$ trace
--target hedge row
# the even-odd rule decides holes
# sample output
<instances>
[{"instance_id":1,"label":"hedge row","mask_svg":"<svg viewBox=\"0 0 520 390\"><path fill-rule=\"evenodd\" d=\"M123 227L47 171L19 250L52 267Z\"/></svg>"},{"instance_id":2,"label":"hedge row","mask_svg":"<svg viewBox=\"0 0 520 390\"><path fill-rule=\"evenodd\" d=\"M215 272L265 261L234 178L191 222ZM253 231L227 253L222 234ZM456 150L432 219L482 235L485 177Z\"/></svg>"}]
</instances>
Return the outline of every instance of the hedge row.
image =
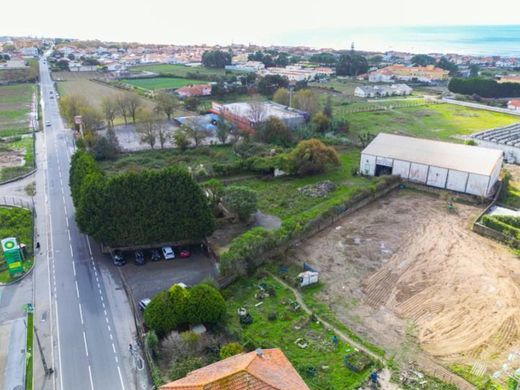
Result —
<instances>
[{"instance_id":1,"label":"hedge row","mask_svg":"<svg viewBox=\"0 0 520 390\"><path fill-rule=\"evenodd\" d=\"M367 197L372 197L378 192L397 182L400 178L394 177L380 177L377 182L367 188L359 190L348 198L333 198L323 204L325 206L306 211L283 220L280 228L274 231L269 231L261 227L256 227L246 232L232 241L229 248L220 258L220 271L225 276L239 276L249 274L259 265L258 261L264 253L285 244L298 237L302 236L330 217L338 215Z\"/></svg>"},{"instance_id":2,"label":"hedge row","mask_svg":"<svg viewBox=\"0 0 520 390\"><path fill-rule=\"evenodd\" d=\"M512 238L520 240L520 229L518 226L520 223L520 219L516 217L500 216L493 216L485 215L482 219L482 223L486 226L493 229L498 231ZM513 222L515 225L510 224L509 222ZM515 221L511 221L512 218Z\"/></svg>"}]
</instances>

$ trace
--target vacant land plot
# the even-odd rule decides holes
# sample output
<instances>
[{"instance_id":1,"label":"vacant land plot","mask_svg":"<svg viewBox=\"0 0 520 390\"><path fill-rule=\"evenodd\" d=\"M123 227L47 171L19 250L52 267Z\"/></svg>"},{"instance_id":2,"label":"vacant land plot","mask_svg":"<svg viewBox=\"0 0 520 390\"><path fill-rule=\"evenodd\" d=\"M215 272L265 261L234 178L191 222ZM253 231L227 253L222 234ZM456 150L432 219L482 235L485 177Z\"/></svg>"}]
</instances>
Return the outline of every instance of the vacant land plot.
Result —
<instances>
[{"instance_id":1,"label":"vacant land plot","mask_svg":"<svg viewBox=\"0 0 520 390\"><path fill-rule=\"evenodd\" d=\"M269 180L255 179L244 180L236 183L250 188L256 191L258 195L258 207L265 213L275 215L283 219L307 211L311 211L315 208L319 208L325 211L340 199L348 199L351 194L360 189L371 185L375 181L363 177L353 176L353 172L359 163L360 153L358 149L346 149L341 151L340 158L341 166L323 174L300 178L292 177L280 177ZM329 180L337 185L337 189L321 197L312 197L304 194L298 190L304 186L311 185L325 181Z\"/></svg>"},{"instance_id":2,"label":"vacant land plot","mask_svg":"<svg viewBox=\"0 0 520 390\"><path fill-rule=\"evenodd\" d=\"M462 137L483 130L507 125L518 121L518 117L510 115L446 104L432 104L423 106L389 109L372 112L360 112L352 113L351 105L334 107L335 116L346 118L350 124L350 131L355 134L368 132L374 134L382 132L410 135L442 140L461 141Z\"/></svg>"},{"instance_id":3,"label":"vacant land plot","mask_svg":"<svg viewBox=\"0 0 520 390\"><path fill-rule=\"evenodd\" d=\"M201 84L205 83L202 81L182 78L164 77L159 78L154 78L132 79L126 79L120 80L124 83L137 87L148 90L175 89L190 85Z\"/></svg>"},{"instance_id":4,"label":"vacant land plot","mask_svg":"<svg viewBox=\"0 0 520 390\"><path fill-rule=\"evenodd\" d=\"M6 86L0 86L0 137L6 137L30 132L31 130L29 126L30 122L30 117L32 98L35 88L34 84L25 83Z\"/></svg>"},{"instance_id":5,"label":"vacant land plot","mask_svg":"<svg viewBox=\"0 0 520 390\"><path fill-rule=\"evenodd\" d=\"M63 96L72 94L83 95L93 106L100 107L102 100L107 97L114 97L119 94L133 94L135 92L125 91L92 80L100 76L98 73L92 72L57 72L53 74L54 80L59 80L57 83L59 93ZM140 97L142 104L146 107L152 109L154 105L152 101L143 97Z\"/></svg>"},{"instance_id":6,"label":"vacant land plot","mask_svg":"<svg viewBox=\"0 0 520 390\"><path fill-rule=\"evenodd\" d=\"M478 207L456 204L457 213L448 213L445 202L437 198L407 190L401 190L337 222L336 226L320 233L296 248L288 257L299 263L305 261L320 271L326 286L318 298L333 309L342 321L359 334L363 335L403 360L414 360L416 352L408 343L408 336L413 336L423 350L447 363L477 364L490 374L505 362L509 353L520 350L520 275L516 256L499 244L476 234L469 229L472 221L482 210Z\"/></svg>"},{"instance_id":7,"label":"vacant land plot","mask_svg":"<svg viewBox=\"0 0 520 390\"><path fill-rule=\"evenodd\" d=\"M228 309L227 324L229 329L243 344L252 349L259 347L263 348L280 347L310 388L319 390L330 389L354 389L360 386L372 370L373 364L365 354L356 352L354 348L338 338L337 344L333 342L334 332L325 329L321 323L314 321L300 308L296 308L294 294L273 278L269 276L240 280L224 291ZM245 308L252 318L252 323L248 325L240 324L238 313L239 308ZM358 373L346 367L345 360L346 355L351 355L350 362L361 369Z\"/></svg>"},{"instance_id":8,"label":"vacant land plot","mask_svg":"<svg viewBox=\"0 0 520 390\"><path fill-rule=\"evenodd\" d=\"M202 67L190 67L182 65L168 64L157 64L155 65L141 65L130 68L131 72L147 71L162 74L166 74L183 78L190 77L190 74L197 74L201 76L201 80L205 76L209 77L222 76L226 74L225 69L213 69Z\"/></svg>"}]
</instances>

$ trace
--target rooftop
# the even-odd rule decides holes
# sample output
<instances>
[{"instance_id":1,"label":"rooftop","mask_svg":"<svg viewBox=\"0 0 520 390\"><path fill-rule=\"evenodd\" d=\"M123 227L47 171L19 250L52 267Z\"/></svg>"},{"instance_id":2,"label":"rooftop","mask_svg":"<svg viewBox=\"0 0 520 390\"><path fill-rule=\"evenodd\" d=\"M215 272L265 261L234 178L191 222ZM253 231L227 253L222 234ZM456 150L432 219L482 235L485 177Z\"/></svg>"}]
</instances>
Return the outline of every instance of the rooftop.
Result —
<instances>
[{"instance_id":1,"label":"rooftop","mask_svg":"<svg viewBox=\"0 0 520 390\"><path fill-rule=\"evenodd\" d=\"M472 135L472 139L473 138L494 143L507 145L516 147L520 147L520 122L514 124L503 127L498 128L485 131Z\"/></svg>"},{"instance_id":2,"label":"rooftop","mask_svg":"<svg viewBox=\"0 0 520 390\"><path fill-rule=\"evenodd\" d=\"M161 387L161 390L248 390L308 390L308 387L279 348L262 350L260 354L256 351L236 355L191 372L185 377Z\"/></svg>"},{"instance_id":3,"label":"rooftop","mask_svg":"<svg viewBox=\"0 0 520 390\"><path fill-rule=\"evenodd\" d=\"M383 133L381 133L361 152L364 154L378 156L405 161L409 161L422 164L488 176L492 173L497 163L502 157L502 151L494 149L423 139Z\"/></svg>"},{"instance_id":4,"label":"rooftop","mask_svg":"<svg viewBox=\"0 0 520 390\"><path fill-rule=\"evenodd\" d=\"M282 105L271 102L260 102L253 105L245 102L240 102L223 105L224 109L235 115L242 117L245 117L254 122L258 119L262 121L272 116L282 119L288 119L302 116L303 112L293 109L288 108Z\"/></svg>"}]
</instances>

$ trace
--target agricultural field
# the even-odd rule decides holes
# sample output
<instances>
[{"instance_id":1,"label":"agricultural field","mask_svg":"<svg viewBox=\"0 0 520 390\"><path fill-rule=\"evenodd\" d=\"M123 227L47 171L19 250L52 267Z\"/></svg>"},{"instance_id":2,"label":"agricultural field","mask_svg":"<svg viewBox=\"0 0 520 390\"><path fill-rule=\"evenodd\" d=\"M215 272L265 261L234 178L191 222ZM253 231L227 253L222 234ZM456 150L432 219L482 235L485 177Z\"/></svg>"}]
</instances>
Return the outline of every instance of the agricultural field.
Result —
<instances>
[{"instance_id":1,"label":"agricultural field","mask_svg":"<svg viewBox=\"0 0 520 390\"><path fill-rule=\"evenodd\" d=\"M0 237L17 237L18 243L22 243L26 245L28 251L26 261L24 264L24 269L27 270L32 266L33 256L33 241L32 214L29 210L18 208L4 207L0 207ZM2 253L0 253L0 282L4 283L10 281L10 277L6 269L5 260Z\"/></svg>"},{"instance_id":2,"label":"agricultural field","mask_svg":"<svg viewBox=\"0 0 520 390\"><path fill-rule=\"evenodd\" d=\"M52 74L54 80L56 80L58 91L61 96L65 96L71 94L76 94L84 96L92 105L99 108L103 99L107 97L114 97L119 94L132 94L135 92L126 91L91 80L99 77L99 74L95 72L56 72ZM146 107L152 109L154 105L152 101L144 97L140 97L142 104Z\"/></svg>"},{"instance_id":3,"label":"agricultural field","mask_svg":"<svg viewBox=\"0 0 520 390\"><path fill-rule=\"evenodd\" d=\"M34 84L26 83L0 87L0 182L15 178L28 172L34 168L33 144L32 129L30 126L30 118L32 99L35 88Z\"/></svg>"},{"instance_id":4,"label":"agricultural field","mask_svg":"<svg viewBox=\"0 0 520 390\"><path fill-rule=\"evenodd\" d=\"M216 77L225 75L226 71L223 69L213 69L202 67L190 67L182 65L170 64L157 64L153 65L140 65L129 68L129 72L136 72L145 71L152 72L165 75L164 74L176 77L185 78L189 76L188 74L196 74L200 75L200 80L204 79L204 76L207 76L209 81L211 77Z\"/></svg>"},{"instance_id":5,"label":"agricultural field","mask_svg":"<svg viewBox=\"0 0 520 390\"><path fill-rule=\"evenodd\" d=\"M32 131L29 126L30 124L30 116L33 92L35 92L35 84L24 83L6 86L0 86L0 137L4 137L28 133Z\"/></svg>"},{"instance_id":6,"label":"agricultural field","mask_svg":"<svg viewBox=\"0 0 520 390\"><path fill-rule=\"evenodd\" d=\"M478 235L470 230L470 225L483 209L479 207L457 203L455 213L448 212L446 201L439 197L405 189L396 191L382 199L336 222L334 226L324 230L288 252L285 259L300 268L304 261L320 272L320 280L326 285L316 296L316 300L331 309L340 320L357 334L382 347L399 362L424 361L423 356L432 356L448 366L455 364L473 366L484 378L503 368L509 355L520 349L520 291L516 257L510 250L496 242ZM497 380L508 380L505 371Z\"/></svg>"},{"instance_id":7,"label":"agricultural field","mask_svg":"<svg viewBox=\"0 0 520 390\"><path fill-rule=\"evenodd\" d=\"M352 112L353 109L360 108L354 105L334 106L334 116L347 119L350 124L350 133L354 135L368 132L372 134L383 132L457 142L462 142L464 137L473 133L518 122L518 118L511 115L447 104L431 104L412 107L396 108L389 108L385 110L366 112Z\"/></svg>"},{"instance_id":8,"label":"agricultural field","mask_svg":"<svg viewBox=\"0 0 520 390\"><path fill-rule=\"evenodd\" d=\"M182 78L166 77L159 78L154 78L132 79L125 79L121 80L121 82L140 88L153 91L157 90L166 89L175 89L180 88L186 86L198 84L202 84L205 82L198 80L186 79Z\"/></svg>"},{"instance_id":9,"label":"agricultural field","mask_svg":"<svg viewBox=\"0 0 520 390\"><path fill-rule=\"evenodd\" d=\"M356 389L365 381L376 364L363 352L356 352L354 348L338 338L337 344L333 342L334 332L328 330L320 323L315 321L296 304L294 294L270 275L259 276L239 280L223 292L227 303L227 328L236 337L249 349L280 347L311 389ZM239 308L245 308L253 320L251 324L241 324L237 313ZM359 369L359 373L345 366L345 358L350 355L349 362Z\"/></svg>"}]
</instances>

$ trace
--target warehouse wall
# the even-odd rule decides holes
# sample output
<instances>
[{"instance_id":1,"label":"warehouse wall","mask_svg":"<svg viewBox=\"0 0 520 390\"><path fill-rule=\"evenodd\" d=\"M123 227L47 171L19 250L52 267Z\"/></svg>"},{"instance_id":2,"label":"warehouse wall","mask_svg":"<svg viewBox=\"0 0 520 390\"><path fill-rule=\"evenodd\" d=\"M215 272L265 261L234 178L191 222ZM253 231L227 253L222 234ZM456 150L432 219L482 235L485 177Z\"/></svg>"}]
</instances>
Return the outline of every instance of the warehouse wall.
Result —
<instances>
[{"instance_id":1,"label":"warehouse wall","mask_svg":"<svg viewBox=\"0 0 520 390\"><path fill-rule=\"evenodd\" d=\"M467 172L458 171L454 170L449 170L448 175L446 186L447 189L459 192L465 192L466 188L466 184L469 176Z\"/></svg>"},{"instance_id":2,"label":"warehouse wall","mask_svg":"<svg viewBox=\"0 0 520 390\"><path fill-rule=\"evenodd\" d=\"M440 188L445 188L448 174L448 169L431 166L429 168L427 181L427 185L428 185Z\"/></svg>"}]
</instances>

